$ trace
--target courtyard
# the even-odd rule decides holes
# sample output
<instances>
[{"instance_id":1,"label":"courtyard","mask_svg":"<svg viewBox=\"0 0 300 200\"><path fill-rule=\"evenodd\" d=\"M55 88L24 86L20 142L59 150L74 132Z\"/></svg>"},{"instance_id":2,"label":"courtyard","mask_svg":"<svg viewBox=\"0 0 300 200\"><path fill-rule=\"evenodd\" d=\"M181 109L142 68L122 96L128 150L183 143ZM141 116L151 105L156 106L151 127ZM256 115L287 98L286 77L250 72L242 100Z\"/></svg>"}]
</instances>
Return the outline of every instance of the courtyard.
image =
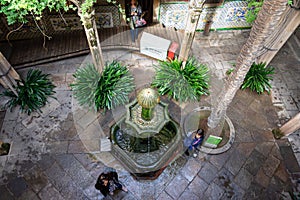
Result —
<instances>
[{"instance_id":1,"label":"courtyard","mask_svg":"<svg viewBox=\"0 0 300 200\"><path fill-rule=\"evenodd\" d=\"M289 141L287 138L275 140L271 131L299 112L300 103L299 82L299 46L293 46L300 38L298 29L283 47L270 64L276 68L271 94L264 93L259 95L248 90L239 90L226 113L235 127L235 138L229 150L221 154L211 155L202 152L195 158L183 155L170 164L156 180L136 180L116 158L101 145L101 141L109 136L110 128L126 109L122 106L104 113L95 113L80 107L72 95L70 85L74 80L73 74L78 68L92 60L89 54L83 54L56 61L49 60L49 62L16 68L22 77L32 67L41 69L45 73L49 73L56 87L55 99L49 99L49 103L42 109L43 113L33 113L29 116L16 110L1 110L1 140L11 142L12 146L9 155L0 157L1 167L0 199L103 199L101 193L94 188L98 175L107 167L114 167L119 174L119 179L130 191L126 193L121 191L105 199L128 199L132 200L149 199L251 199L290 199L290 194L299 192L299 156L297 148L299 147L299 132L291 135ZM170 114L182 127L186 116L196 108L203 106L210 106L222 86L227 70L231 68L241 47L249 36L249 30L211 32L210 36L204 38L201 32L197 32L192 48L192 53L196 58L209 67L211 79L211 95L202 97L200 102L179 104L175 101L162 97L162 101L167 101ZM139 90L150 85L155 72L153 66L157 64L157 60L138 53L138 43L124 48L104 48L103 52L105 61L117 60L127 65L134 78L136 89L130 100L132 101ZM157 25L159 36L167 38L171 35L181 34ZM128 38L129 33L125 31L115 37ZM101 42L111 44L115 41L113 36ZM15 49L11 58L19 53ZM28 48L26 52L38 52ZM33 48L40 48L40 46L27 45ZM33 58L35 53L29 53Z\"/></svg>"}]
</instances>

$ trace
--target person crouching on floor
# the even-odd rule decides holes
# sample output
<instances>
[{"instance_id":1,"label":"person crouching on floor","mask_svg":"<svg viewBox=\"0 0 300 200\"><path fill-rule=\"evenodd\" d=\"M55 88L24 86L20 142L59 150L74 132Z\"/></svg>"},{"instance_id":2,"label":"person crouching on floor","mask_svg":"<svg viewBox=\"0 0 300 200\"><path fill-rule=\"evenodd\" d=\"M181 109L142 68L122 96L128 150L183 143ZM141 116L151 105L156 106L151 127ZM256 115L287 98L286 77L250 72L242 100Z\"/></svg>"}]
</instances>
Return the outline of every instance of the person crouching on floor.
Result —
<instances>
[{"instance_id":1,"label":"person crouching on floor","mask_svg":"<svg viewBox=\"0 0 300 200\"><path fill-rule=\"evenodd\" d=\"M96 189L100 190L101 193L106 197L108 194L113 195L115 190L123 190L124 192L128 192L127 188L120 183L118 179L118 175L117 172L112 172L114 171L106 173L101 173L98 178L95 187Z\"/></svg>"},{"instance_id":2,"label":"person crouching on floor","mask_svg":"<svg viewBox=\"0 0 300 200\"><path fill-rule=\"evenodd\" d=\"M193 153L193 157L197 157L197 151L199 151L198 147L202 144L204 137L204 130L202 129L198 129L196 132L196 133L193 140L192 141L190 145L186 151L185 153L188 157L192 151Z\"/></svg>"}]
</instances>

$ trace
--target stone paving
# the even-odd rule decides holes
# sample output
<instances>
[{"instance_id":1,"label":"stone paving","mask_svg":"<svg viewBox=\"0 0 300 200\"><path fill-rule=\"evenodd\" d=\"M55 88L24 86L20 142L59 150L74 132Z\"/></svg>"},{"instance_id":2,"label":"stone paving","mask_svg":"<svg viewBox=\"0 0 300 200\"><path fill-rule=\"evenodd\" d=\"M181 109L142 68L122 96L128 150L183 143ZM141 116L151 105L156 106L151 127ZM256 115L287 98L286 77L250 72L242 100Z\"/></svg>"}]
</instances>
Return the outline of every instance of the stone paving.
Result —
<instances>
[{"instance_id":1,"label":"stone paving","mask_svg":"<svg viewBox=\"0 0 300 200\"><path fill-rule=\"evenodd\" d=\"M236 132L236 137L232 146L227 152L217 155L209 155L201 153L195 158L180 157L166 168L159 178L153 181L137 181L130 174L109 152L101 152L100 140L108 136L110 127L124 112L124 106L102 114L95 114L78 106L72 95L69 85L73 80L72 73L84 63L89 62L91 58L83 56L42 65L36 67L52 75L53 80L57 86L56 91L56 99L51 99L48 105L43 109L43 113L35 113L30 116L20 114L16 108L11 112L7 111L4 118L0 136L1 140L12 142L12 149L9 156L0 156L1 172L0 183L0 199L103 199L102 195L93 187L99 174L108 166L116 168L119 173L120 179L129 189L128 193L120 192L104 199L126 199L130 200L151 199L169 200L180 199L289 199L289 192L298 192L293 181L299 179L299 166L287 140L274 141L271 130L282 122L278 116L279 108L273 105L272 97L266 94L258 95L247 91L239 91L228 109L227 115L233 122ZM176 102L163 99L169 103L170 113L182 126L185 116L195 108L201 106L208 106L213 103L214 97L222 87L222 81L226 75L226 71L231 68L242 45L248 36L249 31L235 31L233 32L214 32L208 38L204 38L198 32L193 47L193 53L198 59L207 64L211 72L211 95L196 103L183 104L179 107ZM129 65L130 70L134 75L137 89L148 86L154 73L153 65L158 62L134 52L118 50L113 50L108 52L104 52L106 60L117 59ZM272 64L282 68L282 63L275 60ZM19 70L20 75L25 75L26 70ZM285 53L286 47L279 54Z\"/></svg>"},{"instance_id":2,"label":"stone paving","mask_svg":"<svg viewBox=\"0 0 300 200\"><path fill-rule=\"evenodd\" d=\"M273 60L271 63L276 69L276 72L272 84L274 87L272 91L273 97L272 99L273 105L281 109L281 111L277 113L280 120L280 124L282 124L297 114L300 110L300 52L300 32L298 27L298 31L288 41L280 52ZM300 162L300 129L298 131L292 134L288 138L292 146L299 164Z\"/></svg>"}]
</instances>

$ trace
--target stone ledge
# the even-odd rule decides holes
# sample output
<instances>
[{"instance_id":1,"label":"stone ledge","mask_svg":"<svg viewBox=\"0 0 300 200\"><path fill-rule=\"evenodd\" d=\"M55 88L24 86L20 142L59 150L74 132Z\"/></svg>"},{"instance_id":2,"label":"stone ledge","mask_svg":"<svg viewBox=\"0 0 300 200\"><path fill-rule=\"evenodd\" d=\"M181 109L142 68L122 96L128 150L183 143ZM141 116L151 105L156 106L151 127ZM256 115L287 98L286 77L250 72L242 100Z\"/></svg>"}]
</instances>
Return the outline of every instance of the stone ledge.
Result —
<instances>
[{"instance_id":1,"label":"stone ledge","mask_svg":"<svg viewBox=\"0 0 300 200\"><path fill-rule=\"evenodd\" d=\"M228 150L229 150L233 143L235 138L235 130L233 125L230 119L226 116L225 115L225 120L227 123L229 127L230 131L230 135L228 140L226 144L219 148L214 148L216 149L205 147L202 145L199 150L204 153L215 155L216 154L220 154L225 152ZM194 109L191 113L191 114L187 116L184 120L185 121L184 124L186 127L186 121L190 115L194 112L206 111L210 111L210 107L208 107L202 106L204 107L199 107ZM183 134L186 134L191 131L184 130L186 129L184 128L183 128L185 133Z\"/></svg>"}]
</instances>

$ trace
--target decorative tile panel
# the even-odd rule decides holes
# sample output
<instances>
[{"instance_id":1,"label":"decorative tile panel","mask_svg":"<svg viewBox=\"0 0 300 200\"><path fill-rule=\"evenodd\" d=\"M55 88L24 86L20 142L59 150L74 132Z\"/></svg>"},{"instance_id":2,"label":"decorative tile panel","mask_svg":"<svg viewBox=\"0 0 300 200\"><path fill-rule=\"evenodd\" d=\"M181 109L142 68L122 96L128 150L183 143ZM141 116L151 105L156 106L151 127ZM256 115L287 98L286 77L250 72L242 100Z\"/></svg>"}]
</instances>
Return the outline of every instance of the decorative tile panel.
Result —
<instances>
[{"instance_id":1,"label":"decorative tile panel","mask_svg":"<svg viewBox=\"0 0 300 200\"><path fill-rule=\"evenodd\" d=\"M82 30L83 28L79 17L75 16L64 16L64 20L60 17L50 17L50 20L53 30L56 31L75 30Z\"/></svg>"},{"instance_id":2,"label":"decorative tile panel","mask_svg":"<svg viewBox=\"0 0 300 200\"><path fill-rule=\"evenodd\" d=\"M239 21L246 21L245 16L245 15L247 11L247 7L233 7L229 8L226 15L226 19L225 20L230 22Z\"/></svg>"},{"instance_id":3,"label":"decorative tile panel","mask_svg":"<svg viewBox=\"0 0 300 200\"><path fill-rule=\"evenodd\" d=\"M166 14L165 19L166 17L165 24L166 26L170 26L175 27L178 29L184 29L184 24L186 23L187 15L187 11L185 10L175 10L171 11L167 11Z\"/></svg>"},{"instance_id":4,"label":"decorative tile panel","mask_svg":"<svg viewBox=\"0 0 300 200\"><path fill-rule=\"evenodd\" d=\"M104 28L107 27L119 26L121 23L120 14L118 8L115 6L99 6L95 7L96 12L96 16L100 18L101 23L99 25L103 23L105 24ZM109 13L111 14L108 14Z\"/></svg>"},{"instance_id":5,"label":"decorative tile panel","mask_svg":"<svg viewBox=\"0 0 300 200\"><path fill-rule=\"evenodd\" d=\"M186 19L188 14L187 9L188 11L188 4L186 3L167 3L165 4L161 4L160 7L160 19L159 17L160 22L167 26L174 27L178 29L184 29L185 27Z\"/></svg>"},{"instance_id":6,"label":"decorative tile panel","mask_svg":"<svg viewBox=\"0 0 300 200\"><path fill-rule=\"evenodd\" d=\"M245 21L245 15L247 12L247 2L245 1L228 1L230 2L225 2L223 7L221 8L217 8L217 10L220 10L219 19L212 24L212 28L244 28L249 27L250 29L251 25Z\"/></svg>"},{"instance_id":7,"label":"decorative tile panel","mask_svg":"<svg viewBox=\"0 0 300 200\"><path fill-rule=\"evenodd\" d=\"M97 28L109 28L114 26L112 14L113 13L109 12L107 13L97 13L96 16L96 20Z\"/></svg>"},{"instance_id":8,"label":"decorative tile panel","mask_svg":"<svg viewBox=\"0 0 300 200\"><path fill-rule=\"evenodd\" d=\"M246 22L245 17L246 12L247 13L247 1L226 1L222 7L210 8L204 8L201 14L197 29L199 30L203 30L206 22L209 21L213 21L211 29L220 29L227 28L225 29L238 28L249 28L252 26ZM182 2L180 3L162 3L160 6L160 16L159 21L165 25L165 26L174 27L178 29L184 29L186 21L188 14L188 4Z\"/></svg>"}]
</instances>

